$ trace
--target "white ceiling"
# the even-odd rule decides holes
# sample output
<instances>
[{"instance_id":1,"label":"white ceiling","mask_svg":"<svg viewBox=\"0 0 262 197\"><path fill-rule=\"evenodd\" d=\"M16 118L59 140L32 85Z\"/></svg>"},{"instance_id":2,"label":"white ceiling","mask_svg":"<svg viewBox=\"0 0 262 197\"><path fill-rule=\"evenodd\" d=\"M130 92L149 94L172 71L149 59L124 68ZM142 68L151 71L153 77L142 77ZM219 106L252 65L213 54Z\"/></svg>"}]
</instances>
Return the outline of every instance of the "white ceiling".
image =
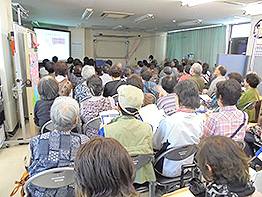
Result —
<instances>
[{"instance_id":1,"label":"white ceiling","mask_svg":"<svg viewBox=\"0 0 262 197\"><path fill-rule=\"evenodd\" d=\"M224 24L234 20L250 20L250 16L243 17L244 10L245 6L240 3L256 2L256 0L225 0L218 0L215 2L200 5L192 7L181 7L181 1L175 0L13 0L13 2L18 2L29 11L29 18L23 20L24 23L34 21L38 21L41 26L41 23L66 26L75 28L78 23L82 23L84 28L103 29L111 29L121 24L124 28L123 31L131 30L132 31L168 31L176 29L182 29L186 27L178 26L178 23L198 19L204 20L202 24L193 25L190 27L218 24ZM106 19L102 20L100 16L103 11L130 12L135 15L124 19L115 20L111 19ZM133 19L149 13L154 14L155 18L153 19L139 24L133 23ZM92 8L94 11L93 15L86 21L85 19L81 20L81 16L86 8ZM176 19L176 23L171 22Z\"/></svg>"}]
</instances>

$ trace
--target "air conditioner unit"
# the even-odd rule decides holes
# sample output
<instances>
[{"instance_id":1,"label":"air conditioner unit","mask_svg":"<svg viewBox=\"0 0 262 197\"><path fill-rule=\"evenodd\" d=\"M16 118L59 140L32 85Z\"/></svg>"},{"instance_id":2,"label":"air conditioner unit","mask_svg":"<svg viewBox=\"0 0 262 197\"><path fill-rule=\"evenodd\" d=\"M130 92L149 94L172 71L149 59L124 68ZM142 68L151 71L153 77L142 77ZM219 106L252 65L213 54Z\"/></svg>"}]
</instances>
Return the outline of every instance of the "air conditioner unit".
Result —
<instances>
[{"instance_id":1,"label":"air conditioner unit","mask_svg":"<svg viewBox=\"0 0 262 197\"><path fill-rule=\"evenodd\" d=\"M113 19L122 19L126 18L130 16L132 16L135 14L133 13L118 12L108 11L103 11L101 15L99 15L103 18L102 19L106 18Z\"/></svg>"}]
</instances>

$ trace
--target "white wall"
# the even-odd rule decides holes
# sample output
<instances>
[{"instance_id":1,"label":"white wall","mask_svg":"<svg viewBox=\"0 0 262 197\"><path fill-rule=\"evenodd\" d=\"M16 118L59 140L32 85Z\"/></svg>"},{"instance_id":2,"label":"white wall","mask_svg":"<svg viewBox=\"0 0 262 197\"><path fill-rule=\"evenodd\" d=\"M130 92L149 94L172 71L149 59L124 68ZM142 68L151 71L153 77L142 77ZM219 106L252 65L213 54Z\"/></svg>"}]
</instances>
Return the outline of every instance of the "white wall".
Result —
<instances>
[{"instance_id":1,"label":"white wall","mask_svg":"<svg viewBox=\"0 0 262 197\"><path fill-rule=\"evenodd\" d=\"M85 55L89 57L94 57L94 47L93 43L94 35L98 35L101 33L104 35L121 35L136 36L140 35L141 37L141 41L137 49L131 57L128 63L128 65L135 65L139 59L140 60L147 59L150 54L154 55L158 62L160 62L165 58L166 54L166 39L167 33L156 33L158 34L148 33L134 32L126 33L114 31L105 31L99 30L85 29ZM129 51L131 51L133 45L137 37L130 37L129 40ZM122 59L117 59L109 58L107 59L112 59L114 63L123 62L125 61Z\"/></svg>"},{"instance_id":2,"label":"white wall","mask_svg":"<svg viewBox=\"0 0 262 197\"><path fill-rule=\"evenodd\" d=\"M85 29L83 28L68 28L69 31L71 31L71 56L74 58L78 58L82 60L85 55Z\"/></svg>"},{"instance_id":3,"label":"white wall","mask_svg":"<svg viewBox=\"0 0 262 197\"><path fill-rule=\"evenodd\" d=\"M13 98L12 93L12 87L14 83L14 77L13 68L11 60L12 60L10 46L10 44L7 38L9 32L12 31L12 26L13 22L11 4L11 0L1 0L0 3L1 10L0 15L0 70L0 75L2 82L3 87L4 107L7 125L8 126L8 130L10 131L14 129L17 123L16 110L16 102Z\"/></svg>"}]
</instances>

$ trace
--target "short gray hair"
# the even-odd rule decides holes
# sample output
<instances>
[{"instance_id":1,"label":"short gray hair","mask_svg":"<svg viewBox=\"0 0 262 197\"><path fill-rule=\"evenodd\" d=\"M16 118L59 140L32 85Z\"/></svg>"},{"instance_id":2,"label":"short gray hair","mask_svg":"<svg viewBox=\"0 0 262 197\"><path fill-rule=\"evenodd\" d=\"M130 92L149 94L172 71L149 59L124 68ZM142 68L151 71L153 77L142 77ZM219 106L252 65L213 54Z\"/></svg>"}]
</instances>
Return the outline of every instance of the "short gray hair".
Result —
<instances>
[{"instance_id":1,"label":"short gray hair","mask_svg":"<svg viewBox=\"0 0 262 197\"><path fill-rule=\"evenodd\" d=\"M56 98L52 106L51 105L50 116L52 121L54 125L54 128L59 131L66 131L70 130L74 126L76 118L78 117L79 111L79 106L77 102L77 101L70 97L61 96L61 97Z\"/></svg>"},{"instance_id":2,"label":"short gray hair","mask_svg":"<svg viewBox=\"0 0 262 197\"><path fill-rule=\"evenodd\" d=\"M93 66L89 66L87 65L83 67L82 70L81 74L82 76L85 80L89 78L90 77L95 74L95 68Z\"/></svg>"},{"instance_id":3,"label":"short gray hair","mask_svg":"<svg viewBox=\"0 0 262 197\"><path fill-rule=\"evenodd\" d=\"M192 69L194 69L195 74L201 75L202 71L202 66L198 63L194 63L191 68Z\"/></svg>"},{"instance_id":4,"label":"short gray hair","mask_svg":"<svg viewBox=\"0 0 262 197\"><path fill-rule=\"evenodd\" d=\"M41 78L38 84L38 91L41 98L41 99L46 100L51 100L55 99L58 95L59 89L58 83L53 76L43 76L45 77Z\"/></svg>"}]
</instances>

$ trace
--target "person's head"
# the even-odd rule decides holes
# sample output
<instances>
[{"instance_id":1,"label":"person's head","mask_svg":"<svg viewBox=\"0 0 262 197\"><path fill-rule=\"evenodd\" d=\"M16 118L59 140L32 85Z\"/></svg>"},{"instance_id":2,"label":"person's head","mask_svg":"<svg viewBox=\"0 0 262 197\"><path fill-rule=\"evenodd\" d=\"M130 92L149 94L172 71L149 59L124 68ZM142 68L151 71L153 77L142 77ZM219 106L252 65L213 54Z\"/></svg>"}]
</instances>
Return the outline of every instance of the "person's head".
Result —
<instances>
[{"instance_id":1,"label":"person's head","mask_svg":"<svg viewBox=\"0 0 262 197\"><path fill-rule=\"evenodd\" d=\"M182 65L178 65L177 68L177 69L179 73L183 73L183 71L184 69ZM190 70L190 69L189 68L189 70Z\"/></svg>"},{"instance_id":2,"label":"person's head","mask_svg":"<svg viewBox=\"0 0 262 197\"><path fill-rule=\"evenodd\" d=\"M193 76L195 73L197 75L201 75L202 71L202 66L198 63L194 63L191 68L191 69L190 73L191 71Z\"/></svg>"},{"instance_id":3,"label":"person's head","mask_svg":"<svg viewBox=\"0 0 262 197\"><path fill-rule=\"evenodd\" d=\"M140 109L143 103L144 95L142 90L132 85L122 85L117 89L118 95L118 104L123 115L136 115Z\"/></svg>"},{"instance_id":4,"label":"person's head","mask_svg":"<svg viewBox=\"0 0 262 197\"><path fill-rule=\"evenodd\" d=\"M38 84L38 92L42 100L51 100L55 99L58 95L59 89L58 83L53 76L45 76L41 78Z\"/></svg>"},{"instance_id":5,"label":"person's head","mask_svg":"<svg viewBox=\"0 0 262 197\"><path fill-rule=\"evenodd\" d=\"M165 67L164 67L163 71L164 75L171 75L172 73L172 68L169 66Z\"/></svg>"},{"instance_id":6,"label":"person's head","mask_svg":"<svg viewBox=\"0 0 262 197\"><path fill-rule=\"evenodd\" d=\"M204 64L203 62L202 68L202 72L203 74L207 74L207 72L209 69L209 64L205 62Z\"/></svg>"},{"instance_id":7,"label":"person's head","mask_svg":"<svg viewBox=\"0 0 262 197\"><path fill-rule=\"evenodd\" d=\"M240 183L246 183L249 179L248 165L247 163L248 159L243 151L240 147L235 141L230 138L223 136L210 136L201 141L199 145L198 158L198 163L203 175L208 182L216 182L217 184Z\"/></svg>"},{"instance_id":8,"label":"person's head","mask_svg":"<svg viewBox=\"0 0 262 197\"><path fill-rule=\"evenodd\" d=\"M58 57L57 56L53 56L52 59L53 62L56 63L58 62Z\"/></svg>"},{"instance_id":9,"label":"person's head","mask_svg":"<svg viewBox=\"0 0 262 197\"><path fill-rule=\"evenodd\" d=\"M81 77L82 67L81 65L78 65L74 66L73 70L73 74L78 77Z\"/></svg>"},{"instance_id":10,"label":"person's head","mask_svg":"<svg viewBox=\"0 0 262 197\"><path fill-rule=\"evenodd\" d=\"M107 138L97 137L92 139L80 147L77 153L75 161L75 171L76 193L79 196L85 197L98 196L110 197L115 196L127 196L135 194L133 184L135 177L136 172L134 164L126 149L114 138Z\"/></svg>"},{"instance_id":11,"label":"person's head","mask_svg":"<svg viewBox=\"0 0 262 197\"><path fill-rule=\"evenodd\" d=\"M227 68L225 66L221 65L220 65L216 67L215 68L214 75L217 77L221 76L225 76L227 72Z\"/></svg>"},{"instance_id":12,"label":"person's head","mask_svg":"<svg viewBox=\"0 0 262 197\"><path fill-rule=\"evenodd\" d=\"M142 68L144 65L142 61L138 61L137 63L138 67Z\"/></svg>"},{"instance_id":13,"label":"person's head","mask_svg":"<svg viewBox=\"0 0 262 197\"><path fill-rule=\"evenodd\" d=\"M92 58L88 60L88 64L87 65L95 67L96 63L94 59L93 60Z\"/></svg>"},{"instance_id":14,"label":"person's head","mask_svg":"<svg viewBox=\"0 0 262 197\"><path fill-rule=\"evenodd\" d=\"M156 61L155 59L151 61L151 67L156 67L157 65L157 59Z\"/></svg>"},{"instance_id":15,"label":"person's head","mask_svg":"<svg viewBox=\"0 0 262 197\"><path fill-rule=\"evenodd\" d=\"M231 79L235 79L236 80L241 84L243 80L243 79L242 75L236 72L232 72L228 74L228 78Z\"/></svg>"},{"instance_id":16,"label":"person's head","mask_svg":"<svg viewBox=\"0 0 262 197\"><path fill-rule=\"evenodd\" d=\"M89 59L86 55L83 59L84 65L87 65Z\"/></svg>"},{"instance_id":17,"label":"person's head","mask_svg":"<svg viewBox=\"0 0 262 197\"><path fill-rule=\"evenodd\" d=\"M245 82L252 88L256 88L260 82L260 79L257 74L253 73L249 73L251 74L247 74L245 78Z\"/></svg>"},{"instance_id":18,"label":"person's head","mask_svg":"<svg viewBox=\"0 0 262 197\"><path fill-rule=\"evenodd\" d=\"M115 65L111 67L110 66L109 74L111 77L116 78L120 77L122 73L121 67L120 69L119 67Z\"/></svg>"},{"instance_id":19,"label":"person's head","mask_svg":"<svg viewBox=\"0 0 262 197\"><path fill-rule=\"evenodd\" d=\"M73 60L73 62L74 66L78 65L82 65L82 63L80 59L77 58Z\"/></svg>"},{"instance_id":20,"label":"person's head","mask_svg":"<svg viewBox=\"0 0 262 197\"><path fill-rule=\"evenodd\" d=\"M154 58L152 54L150 56L149 54L149 59L151 62Z\"/></svg>"},{"instance_id":21,"label":"person's head","mask_svg":"<svg viewBox=\"0 0 262 197\"><path fill-rule=\"evenodd\" d=\"M85 80L92 76L93 75L95 75L95 70L93 66L89 66L87 65L83 67L82 70L81 74L82 76Z\"/></svg>"},{"instance_id":22,"label":"person's head","mask_svg":"<svg viewBox=\"0 0 262 197\"><path fill-rule=\"evenodd\" d=\"M144 86L142 80L141 76L140 76L136 74L133 74L127 78L126 83L128 85L132 85L142 90L143 91Z\"/></svg>"},{"instance_id":23,"label":"person's head","mask_svg":"<svg viewBox=\"0 0 262 197\"><path fill-rule=\"evenodd\" d=\"M171 63L168 61L167 60L164 64L164 67L171 67Z\"/></svg>"},{"instance_id":24,"label":"person's head","mask_svg":"<svg viewBox=\"0 0 262 197\"><path fill-rule=\"evenodd\" d=\"M67 60L68 65L69 64L72 64L73 62L73 58L70 56Z\"/></svg>"},{"instance_id":25,"label":"person's head","mask_svg":"<svg viewBox=\"0 0 262 197\"><path fill-rule=\"evenodd\" d=\"M107 64L110 66L112 66L113 63L112 60L107 60L106 63Z\"/></svg>"},{"instance_id":26,"label":"person's head","mask_svg":"<svg viewBox=\"0 0 262 197\"><path fill-rule=\"evenodd\" d=\"M216 84L217 89L216 94L218 102L219 105L228 106L236 105L239 98L240 98L241 94L241 85L234 79L228 79L230 80L221 81Z\"/></svg>"},{"instance_id":27,"label":"person's head","mask_svg":"<svg viewBox=\"0 0 262 197\"><path fill-rule=\"evenodd\" d=\"M200 106L199 91L197 86L194 82L187 80L186 80L177 84L174 91L176 94L178 99L177 103L180 107L184 107L192 109L195 109L199 107Z\"/></svg>"},{"instance_id":28,"label":"person's head","mask_svg":"<svg viewBox=\"0 0 262 197\"><path fill-rule=\"evenodd\" d=\"M173 59L171 63L171 67L176 67L176 69L179 64L179 61L177 59Z\"/></svg>"},{"instance_id":29,"label":"person's head","mask_svg":"<svg viewBox=\"0 0 262 197\"><path fill-rule=\"evenodd\" d=\"M174 87L176 86L177 82L177 81L176 77L170 76L165 76L162 80L162 84L161 84L163 89L168 93L173 93L174 91Z\"/></svg>"},{"instance_id":30,"label":"person's head","mask_svg":"<svg viewBox=\"0 0 262 197\"><path fill-rule=\"evenodd\" d=\"M143 62L144 66L147 66L148 63L147 60L144 59Z\"/></svg>"},{"instance_id":31,"label":"person's head","mask_svg":"<svg viewBox=\"0 0 262 197\"><path fill-rule=\"evenodd\" d=\"M186 65L184 68L184 72L187 74L190 74L191 65Z\"/></svg>"},{"instance_id":32,"label":"person's head","mask_svg":"<svg viewBox=\"0 0 262 197\"><path fill-rule=\"evenodd\" d=\"M53 62L48 61L47 63L46 61L45 68L49 73L53 73L54 71L55 63Z\"/></svg>"},{"instance_id":33,"label":"person's head","mask_svg":"<svg viewBox=\"0 0 262 197\"><path fill-rule=\"evenodd\" d=\"M100 77L96 75L95 75L91 76L91 77L87 79L87 86L89 87L90 91L93 96L100 96L102 93L103 89L102 85L102 81Z\"/></svg>"},{"instance_id":34,"label":"person's head","mask_svg":"<svg viewBox=\"0 0 262 197\"><path fill-rule=\"evenodd\" d=\"M150 70L152 69L148 69L143 72L141 74L143 80L148 81L152 78L153 74L154 73Z\"/></svg>"},{"instance_id":35,"label":"person's head","mask_svg":"<svg viewBox=\"0 0 262 197\"><path fill-rule=\"evenodd\" d=\"M76 124L77 123L79 111L79 105L76 100L72 99L74 98L63 96L59 96L61 97L57 97L51 107L50 111L50 115L53 125L54 123L54 128L58 131L67 131L71 130L75 123Z\"/></svg>"},{"instance_id":36,"label":"person's head","mask_svg":"<svg viewBox=\"0 0 262 197\"><path fill-rule=\"evenodd\" d=\"M103 67L103 73L109 74L110 66L108 64L104 64Z\"/></svg>"},{"instance_id":37,"label":"person's head","mask_svg":"<svg viewBox=\"0 0 262 197\"><path fill-rule=\"evenodd\" d=\"M66 64L67 63L61 62L57 62L54 67L54 71L56 76L61 75L65 77L66 77L66 76L68 73L68 68Z\"/></svg>"},{"instance_id":38,"label":"person's head","mask_svg":"<svg viewBox=\"0 0 262 197\"><path fill-rule=\"evenodd\" d=\"M49 59L44 59L42 62L44 66L45 66L48 61L49 63Z\"/></svg>"},{"instance_id":39,"label":"person's head","mask_svg":"<svg viewBox=\"0 0 262 197\"><path fill-rule=\"evenodd\" d=\"M103 68L101 66L97 65L95 66L95 70L97 74L97 75L102 76L103 74Z\"/></svg>"},{"instance_id":40,"label":"person's head","mask_svg":"<svg viewBox=\"0 0 262 197\"><path fill-rule=\"evenodd\" d=\"M132 72L130 68L126 67L123 71L123 77L129 77L130 76Z\"/></svg>"}]
</instances>

